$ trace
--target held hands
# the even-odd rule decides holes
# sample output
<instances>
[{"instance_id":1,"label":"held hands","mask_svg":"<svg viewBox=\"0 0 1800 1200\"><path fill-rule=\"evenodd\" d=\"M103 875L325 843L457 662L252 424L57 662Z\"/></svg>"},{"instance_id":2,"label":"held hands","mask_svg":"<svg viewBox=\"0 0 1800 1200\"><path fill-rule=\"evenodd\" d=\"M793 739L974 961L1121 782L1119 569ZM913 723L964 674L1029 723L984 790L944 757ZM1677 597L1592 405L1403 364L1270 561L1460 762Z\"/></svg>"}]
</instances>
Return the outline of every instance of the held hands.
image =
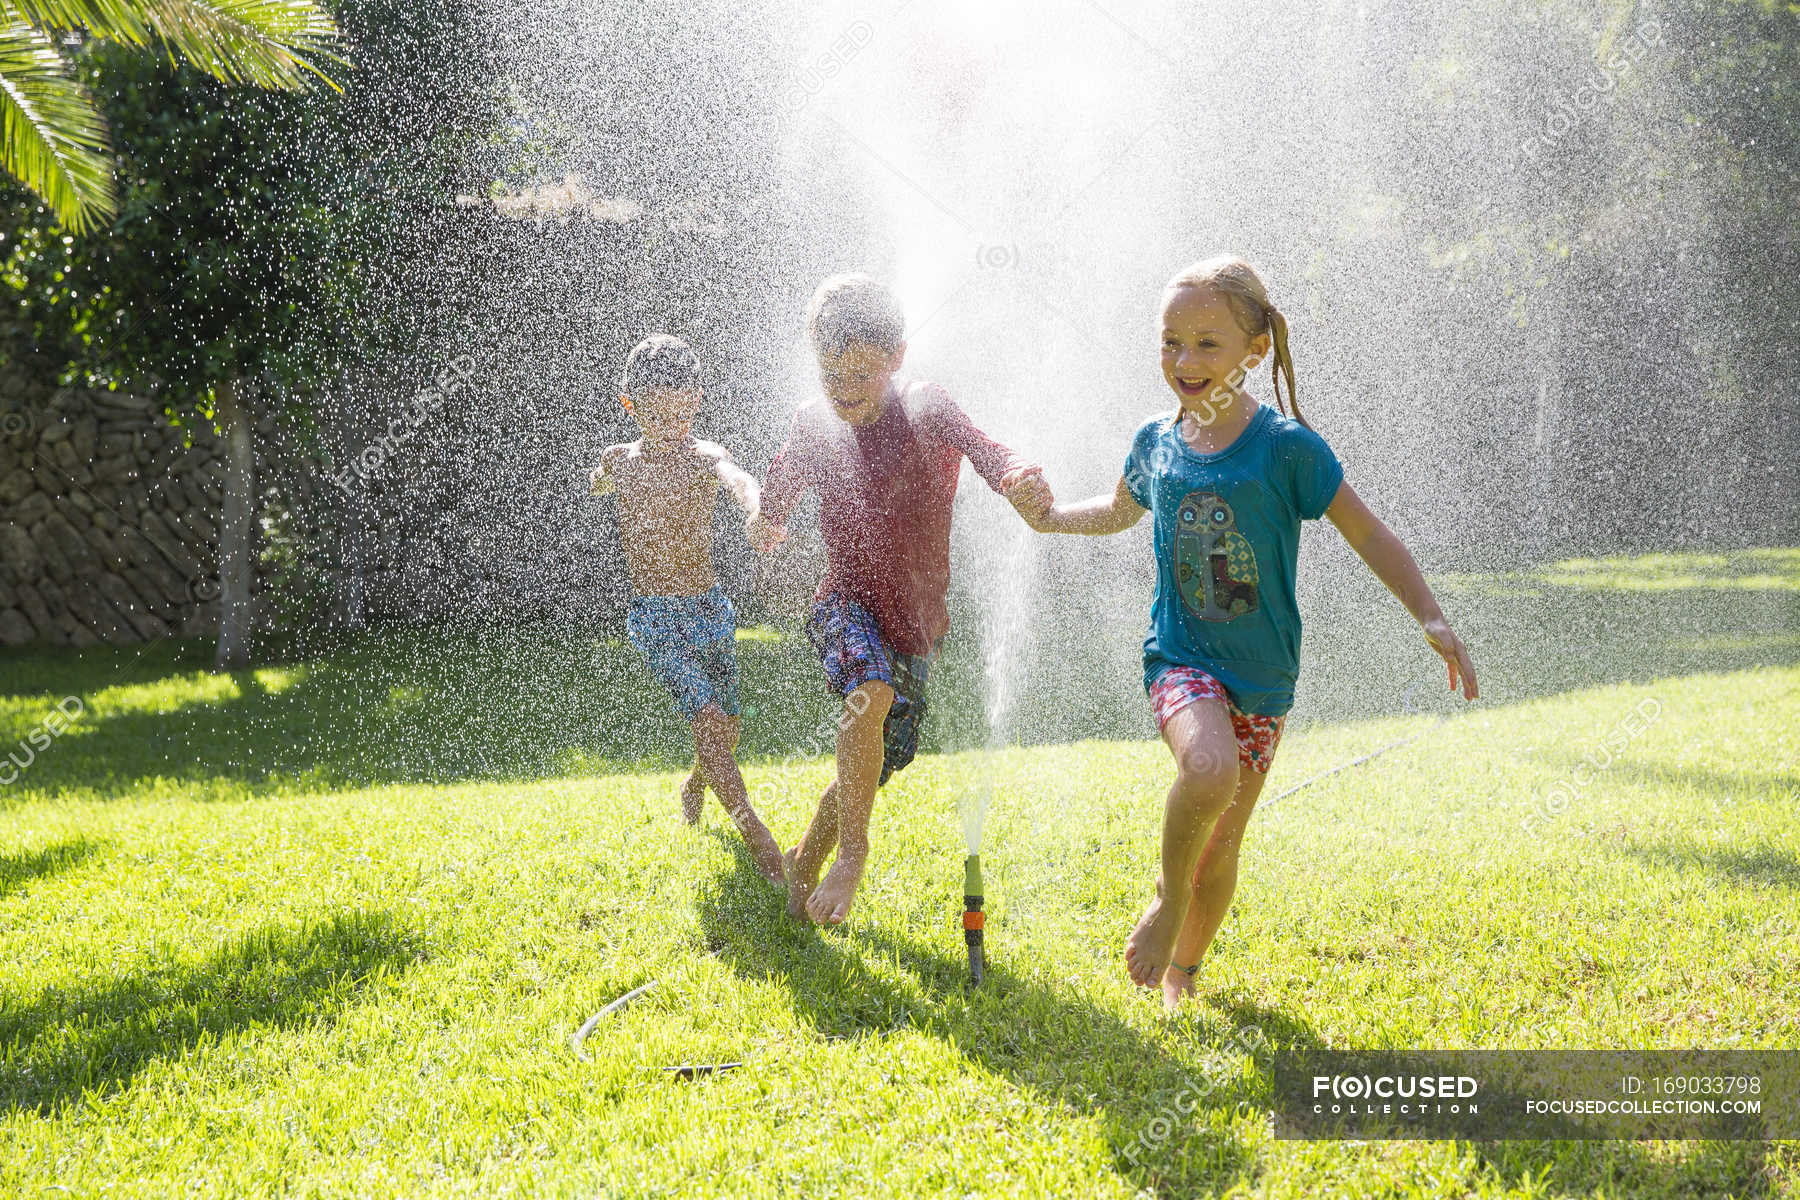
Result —
<instances>
[{"instance_id":1,"label":"held hands","mask_svg":"<svg viewBox=\"0 0 1800 1200\"><path fill-rule=\"evenodd\" d=\"M1425 636L1432 649L1443 658L1447 666L1450 691L1456 691L1460 683L1465 699L1474 701L1478 696L1478 687L1475 672L1464 644L1442 616L1421 623Z\"/></svg>"},{"instance_id":2,"label":"held hands","mask_svg":"<svg viewBox=\"0 0 1800 1200\"><path fill-rule=\"evenodd\" d=\"M778 524L764 518L759 509L748 517L746 524L746 534L749 541L756 550L763 553L770 553L785 540L788 532L783 524Z\"/></svg>"},{"instance_id":3,"label":"held hands","mask_svg":"<svg viewBox=\"0 0 1800 1200\"><path fill-rule=\"evenodd\" d=\"M1008 472L1001 478L1001 490L1004 497L1015 507L1027 524L1035 529L1054 504L1054 494L1042 477L1042 467L1026 465Z\"/></svg>"}]
</instances>

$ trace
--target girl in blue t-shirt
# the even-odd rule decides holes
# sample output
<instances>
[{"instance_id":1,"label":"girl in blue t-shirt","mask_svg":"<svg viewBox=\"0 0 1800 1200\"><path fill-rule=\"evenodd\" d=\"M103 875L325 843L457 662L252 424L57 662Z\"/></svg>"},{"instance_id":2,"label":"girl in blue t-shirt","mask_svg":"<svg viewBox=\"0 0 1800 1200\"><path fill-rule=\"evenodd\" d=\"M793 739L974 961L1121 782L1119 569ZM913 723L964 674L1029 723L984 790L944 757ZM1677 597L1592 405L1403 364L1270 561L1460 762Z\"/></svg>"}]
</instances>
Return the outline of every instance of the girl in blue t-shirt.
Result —
<instances>
[{"instance_id":1,"label":"girl in blue t-shirt","mask_svg":"<svg viewBox=\"0 0 1800 1200\"><path fill-rule=\"evenodd\" d=\"M1250 264L1226 255L1196 264L1172 278L1163 295L1160 324L1162 375L1180 404L1138 427L1116 489L1078 504L1051 504L1031 524L1039 531L1101 535L1122 531L1152 512L1158 578L1144 650L1144 686L1178 772L1166 802L1156 894L1125 945L1128 972L1143 987L1161 985L1170 1008L1195 989L1194 975L1233 897L1241 837L1272 760L1297 677L1301 631L1294 586L1300 521L1327 517L1420 624L1430 647L1447 662L1450 687L1475 700L1478 686L1469 657L1403 543L1356 496L1328 444L1303 420L1297 405L1286 323ZM1278 406L1284 374L1294 418L1260 404L1241 387L1247 373L1269 356Z\"/></svg>"}]
</instances>

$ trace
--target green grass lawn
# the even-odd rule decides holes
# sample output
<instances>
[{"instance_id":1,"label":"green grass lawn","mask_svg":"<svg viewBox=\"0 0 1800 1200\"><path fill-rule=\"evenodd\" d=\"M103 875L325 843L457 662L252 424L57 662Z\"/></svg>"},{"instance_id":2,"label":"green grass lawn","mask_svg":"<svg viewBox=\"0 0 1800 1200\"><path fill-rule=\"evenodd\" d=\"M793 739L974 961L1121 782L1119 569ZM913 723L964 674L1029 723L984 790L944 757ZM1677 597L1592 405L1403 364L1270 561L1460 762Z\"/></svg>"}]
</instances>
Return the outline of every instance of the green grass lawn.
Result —
<instances>
[{"instance_id":1,"label":"green grass lawn","mask_svg":"<svg viewBox=\"0 0 1800 1200\"><path fill-rule=\"evenodd\" d=\"M1441 725L1442 700L1359 702L1343 678L1359 628L1309 624L1309 670L1326 675L1289 727L1266 796L1413 731L1419 739L1264 807L1250 825L1236 905L1201 978L1201 1003L1173 1019L1125 981L1121 943L1147 897L1168 764L1141 711L1117 715L1102 741L1039 737L993 752L968 732L980 663L965 644L947 652L925 754L880 796L871 868L849 927L824 935L791 925L714 805L697 831L678 822L679 725L616 635L391 632L306 661L213 677L199 644L0 655L0 756L69 694L82 713L0 796L0 1194L832 1196L1800 1196L1800 1153L1791 1142L1296 1142L1270 1135L1267 1060L1238 1050L1251 1027L1273 1047L1800 1047L1800 600L1791 552L1752 562L1558 564L1528 578L1445 580L1445 595L1479 607L1488 697ZM778 837L794 839L831 767L803 747L828 711L800 642L768 629L743 637L747 777ZM970 993L957 923L961 874L957 802L988 790L989 982ZM1632 712L1656 715L1582 787L1575 769ZM568 1038L601 1005L652 978L658 987L596 1028L578 1062ZM1580 605L1584 626L1550 631L1535 617L1545 599ZM684 1082L665 1068L722 1059L744 1067ZM1165 1114L1203 1078L1218 1085L1172 1124Z\"/></svg>"}]
</instances>

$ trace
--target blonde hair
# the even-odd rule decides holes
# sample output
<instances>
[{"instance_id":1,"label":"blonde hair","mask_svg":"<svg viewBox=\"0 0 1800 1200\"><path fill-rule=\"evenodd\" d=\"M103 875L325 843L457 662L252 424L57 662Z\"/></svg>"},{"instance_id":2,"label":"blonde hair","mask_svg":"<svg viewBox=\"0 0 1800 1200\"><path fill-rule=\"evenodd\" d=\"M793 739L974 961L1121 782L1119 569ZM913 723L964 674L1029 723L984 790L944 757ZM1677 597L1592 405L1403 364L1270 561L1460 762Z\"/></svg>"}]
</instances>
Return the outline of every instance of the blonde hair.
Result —
<instances>
[{"instance_id":1,"label":"blonde hair","mask_svg":"<svg viewBox=\"0 0 1800 1200\"><path fill-rule=\"evenodd\" d=\"M885 284L867 274L851 273L829 277L818 286L806 310L806 330L815 352L820 355L842 353L852 342L861 342L891 353L899 349L905 338L905 319L899 300Z\"/></svg>"},{"instance_id":2,"label":"blonde hair","mask_svg":"<svg viewBox=\"0 0 1800 1200\"><path fill-rule=\"evenodd\" d=\"M1310 429L1298 406L1295 394L1293 365L1288 343L1288 325L1285 317L1269 300L1265 285L1247 260L1234 255L1220 255L1194 263L1174 276L1165 287L1164 296L1185 287L1215 289L1223 296L1241 327L1253 339L1267 332L1271 340L1271 373L1278 407L1285 416L1291 406L1293 420ZM1284 373L1288 392L1287 406L1283 406L1281 384ZM1179 404L1175 419L1180 420Z\"/></svg>"}]
</instances>

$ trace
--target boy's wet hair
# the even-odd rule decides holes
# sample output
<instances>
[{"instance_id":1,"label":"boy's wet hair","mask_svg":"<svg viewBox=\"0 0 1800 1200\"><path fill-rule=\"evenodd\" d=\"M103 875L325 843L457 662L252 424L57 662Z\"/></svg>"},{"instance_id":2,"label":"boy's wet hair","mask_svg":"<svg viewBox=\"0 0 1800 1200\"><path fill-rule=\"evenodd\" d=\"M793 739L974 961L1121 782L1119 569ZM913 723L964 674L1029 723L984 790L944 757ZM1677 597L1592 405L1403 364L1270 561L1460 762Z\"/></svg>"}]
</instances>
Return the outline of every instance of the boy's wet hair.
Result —
<instances>
[{"instance_id":1,"label":"boy's wet hair","mask_svg":"<svg viewBox=\"0 0 1800 1200\"><path fill-rule=\"evenodd\" d=\"M677 337L666 334L654 334L643 339L629 353L621 378L621 391L628 396L649 389L683 390L700 387L700 373L697 355L688 343Z\"/></svg>"},{"instance_id":2,"label":"boy's wet hair","mask_svg":"<svg viewBox=\"0 0 1800 1200\"><path fill-rule=\"evenodd\" d=\"M809 303L806 314L807 333L816 355L841 354L853 343L863 343L891 353L900 350L905 338L905 318L899 299L885 284L867 274L851 273L829 277L820 284Z\"/></svg>"}]
</instances>

